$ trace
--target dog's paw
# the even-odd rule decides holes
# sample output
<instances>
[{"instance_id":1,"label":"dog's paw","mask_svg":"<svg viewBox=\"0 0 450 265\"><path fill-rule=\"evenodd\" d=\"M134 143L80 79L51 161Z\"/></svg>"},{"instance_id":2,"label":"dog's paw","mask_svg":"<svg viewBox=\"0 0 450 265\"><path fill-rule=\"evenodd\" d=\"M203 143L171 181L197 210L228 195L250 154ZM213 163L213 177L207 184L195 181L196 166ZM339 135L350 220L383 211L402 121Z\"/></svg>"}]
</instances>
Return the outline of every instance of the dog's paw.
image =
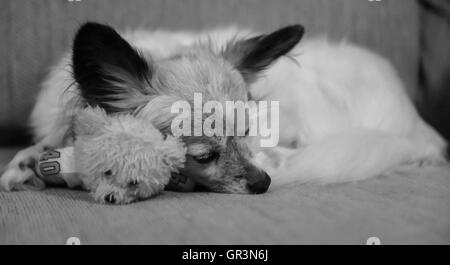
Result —
<instances>
[{"instance_id":1,"label":"dog's paw","mask_svg":"<svg viewBox=\"0 0 450 265\"><path fill-rule=\"evenodd\" d=\"M18 152L10 162L7 167L8 168L23 168L27 167L29 168L34 166L43 150L40 148L36 146L32 146Z\"/></svg>"},{"instance_id":2,"label":"dog's paw","mask_svg":"<svg viewBox=\"0 0 450 265\"><path fill-rule=\"evenodd\" d=\"M1 175L0 180L0 186L1 190L5 191L20 190L24 188L21 188L23 184L34 176L34 172L30 169L28 168L24 169L16 168L9 168Z\"/></svg>"},{"instance_id":3,"label":"dog's paw","mask_svg":"<svg viewBox=\"0 0 450 265\"><path fill-rule=\"evenodd\" d=\"M15 156L3 171L0 176L0 189L4 191L10 191L16 189L22 189L22 184L35 177L34 168L39 157L40 153L39 148L33 146L18 152Z\"/></svg>"},{"instance_id":4,"label":"dog's paw","mask_svg":"<svg viewBox=\"0 0 450 265\"><path fill-rule=\"evenodd\" d=\"M431 156L429 157L425 157L412 162L413 165L420 167L428 167L443 166L447 164L448 162L444 157L440 156Z\"/></svg>"}]
</instances>

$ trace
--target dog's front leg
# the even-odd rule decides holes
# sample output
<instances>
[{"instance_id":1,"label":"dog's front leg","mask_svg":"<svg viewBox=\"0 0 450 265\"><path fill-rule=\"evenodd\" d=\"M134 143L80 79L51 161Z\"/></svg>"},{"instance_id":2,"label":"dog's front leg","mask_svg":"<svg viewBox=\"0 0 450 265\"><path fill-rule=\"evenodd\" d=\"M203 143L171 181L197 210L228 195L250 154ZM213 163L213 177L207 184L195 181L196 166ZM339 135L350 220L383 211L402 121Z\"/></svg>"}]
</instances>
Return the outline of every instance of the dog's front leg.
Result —
<instances>
[{"instance_id":1,"label":"dog's front leg","mask_svg":"<svg viewBox=\"0 0 450 265\"><path fill-rule=\"evenodd\" d=\"M8 164L5 169L0 172L0 189L8 191L16 190L20 190L32 188L43 189L45 185L35 174L35 167L38 161L40 154L45 150L51 148L55 148L62 145L68 128L66 127L61 127L36 144L18 152ZM26 181L28 185L23 185Z\"/></svg>"}]
</instances>

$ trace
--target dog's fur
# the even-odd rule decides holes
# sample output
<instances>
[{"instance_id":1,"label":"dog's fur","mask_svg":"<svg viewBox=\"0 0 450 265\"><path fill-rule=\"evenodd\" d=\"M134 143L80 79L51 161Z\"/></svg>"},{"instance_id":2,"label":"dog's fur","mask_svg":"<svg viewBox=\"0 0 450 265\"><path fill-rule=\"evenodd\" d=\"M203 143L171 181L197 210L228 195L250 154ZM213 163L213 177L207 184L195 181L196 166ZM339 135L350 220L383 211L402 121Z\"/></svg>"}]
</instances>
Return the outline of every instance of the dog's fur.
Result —
<instances>
[{"instance_id":1,"label":"dog's fur","mask_svg":"<svg viewBox=\"0 0 450 265\"><path fill-rule=\"evenodd\" d=\"M191 32L138 31L125 33L123 39L112 28L91 23L83 25L76 35L72 53L65 56L46 79L31 116L31 122L37 144L18 153L0 179L2 187L9 190L17 183L23 182L33 176L33 171L27 166L45 146L58 147L67 144L68 134L71 130L71 116L74 110L87 104L104 108L109 113L136 112L144 116L165 134L170 133L170 124L175 115L170 113L171 105L178 100L192 101L194 92L202 93L204 100L280 100L280 147L257 151L250 143L249 137L183 137L188 150L185 168L180 171L211 191L241 193L260 193L266 191L270 183L269 172L275 184L310 181L331 182L358 180L379 175L405 164L424 164L445 162L444 152L446 143L417 113L393 67L387 60L363 48L345 42L335 43L322 39L308 39L298 44L303 35L303 28L298 25L287 27L266 35L258 35L251 31L232 28L197 33Z\"/></svg>"}]
</instances>

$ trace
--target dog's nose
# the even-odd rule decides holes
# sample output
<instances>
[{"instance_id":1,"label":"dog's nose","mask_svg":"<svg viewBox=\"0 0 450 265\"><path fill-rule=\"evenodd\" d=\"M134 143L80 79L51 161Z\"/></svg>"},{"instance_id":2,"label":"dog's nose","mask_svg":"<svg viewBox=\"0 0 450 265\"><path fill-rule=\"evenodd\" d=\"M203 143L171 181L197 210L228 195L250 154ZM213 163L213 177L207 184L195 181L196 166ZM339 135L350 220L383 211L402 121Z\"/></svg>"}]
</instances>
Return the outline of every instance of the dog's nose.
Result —
<instances>
[{"instance_id":1,"label":"dog's nose","mask_svg":"<svg viewBox=\"0 0 450 265\"><path fill-rule=\"evenodd\" d=\"M250 182L252 181L247 182L247 187L249 191L255 194L259 194L263 193L267 191L271 183L271 179L269 175L266 173L264 173L264 175L262 179L260 178L258 181L254 182Z\"/></svg>"}]
</instances>

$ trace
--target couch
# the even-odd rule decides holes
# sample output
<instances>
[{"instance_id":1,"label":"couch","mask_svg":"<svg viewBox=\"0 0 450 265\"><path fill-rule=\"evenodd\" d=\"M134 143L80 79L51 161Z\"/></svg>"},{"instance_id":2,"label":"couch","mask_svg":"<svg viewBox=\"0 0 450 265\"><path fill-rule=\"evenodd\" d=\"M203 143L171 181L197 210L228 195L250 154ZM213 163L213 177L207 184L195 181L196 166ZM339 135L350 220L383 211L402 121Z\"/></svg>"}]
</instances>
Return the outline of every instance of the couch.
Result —
<instances>
[{"instance_id":1,"label":"couch","mask_svg":"<svg viewBox=\"0 0 450 265\"><path fill-rule=\"evenodd\" d=\"M405 167L394 173L355 183L324 185L306 184L271 190L263 195L236 195L201 192L186 193L166 192L153 199L123 206L96 204L85 191L52 188L42 191L0 192L0 244L65 244L68 238L77 237L84 244L365 244L369 237L378 237L382 244L450 244L450 165L430 167L416 168ZM357 0L239 0L155 0L147 1L141 0L53 1L4 0L0 2L0 92L0 125L11 127L23 124L26 120L38 89L38 85L50 66L69 47L75 30L83 21L92 20L107 23L121 29L138 27L176 29L201 29L230 24L249 26L261 31L268 31L290 23L303 23L309 36L327 33L334 39L346 39L368 47L390 59L406 84L408 94L415 100L421 95L419 76L421 49L422 8L417 1L405 0L361 1ZM21 146L13 147L0 147L0 166L6 164Z\"/></svg>"}]
</instances>

